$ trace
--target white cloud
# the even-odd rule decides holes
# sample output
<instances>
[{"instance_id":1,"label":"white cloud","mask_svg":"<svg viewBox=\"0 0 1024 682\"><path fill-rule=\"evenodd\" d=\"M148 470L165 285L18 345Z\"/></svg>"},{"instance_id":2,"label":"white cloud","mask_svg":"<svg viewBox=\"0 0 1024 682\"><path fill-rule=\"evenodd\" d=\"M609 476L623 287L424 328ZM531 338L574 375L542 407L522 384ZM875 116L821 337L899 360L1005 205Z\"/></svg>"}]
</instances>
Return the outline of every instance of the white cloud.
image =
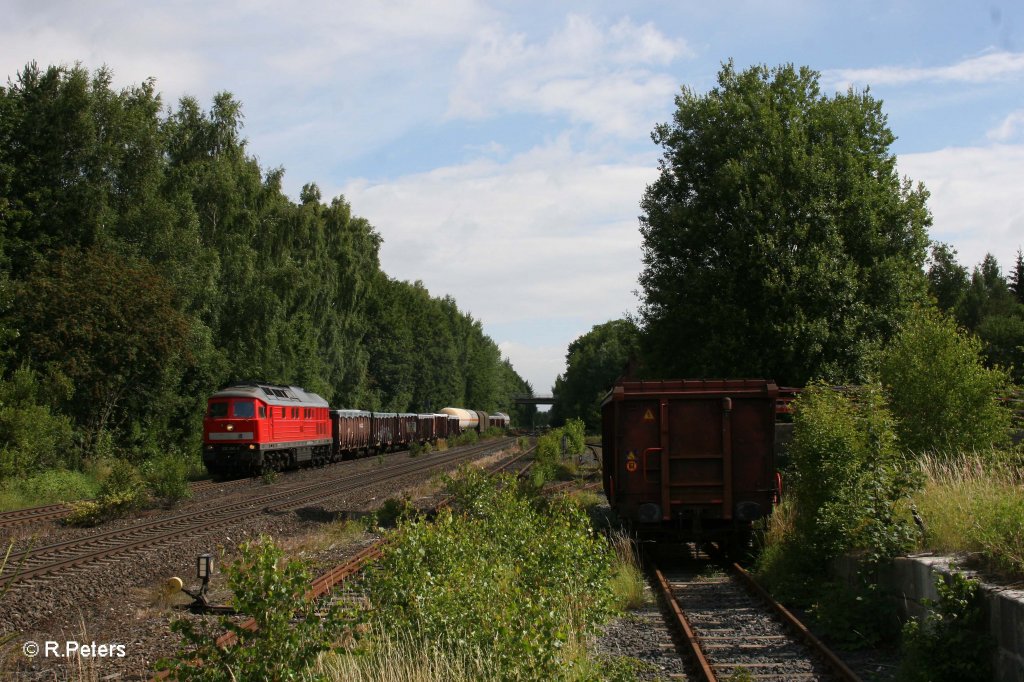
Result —
<instances>
[{"instance_id":1,"label":"white cloud","mask_svg":"<svg viewBox=\"0 0 1024 682\"><path fill-rule=\"evenodd\" d=\"M677 81L667 74L653 71L651 67L664 67L680 57L693 55L685 42L668 38L649 23L638 27L627 18L606 29L584 16L569 15L564 26L544 43L529 43L524 34L507 32L499 26L491 25L481 29L463 55L458 66L458 80L449 97L448 117L478 119L506 112L521 112L568 116L574 122L587 124L602 132L625 136L646 133L677 87Z\"/></svg>"},{"instance_id":2,"label":"white cloud","mask_svg":"<svg viewBox=\"0 0 1024 682\"><path fill-rule=\"evenodd\" d=\"M990 147L972 147L948 148L933 152L903 155L898 158L899 172L925 184L932 195L928 202L934 218L931 234L933 239L950 243L957 249L960 262L970 268L979 263L988 252L994 254L1005 271L1012 263L1018 248L1024 247L1024 194L1020 189L1024 184L1024 145L999 145Z\"/></svg>"},{"instance_id":3,"label":"white cloud","mask_svg":"<svg viewBox=\"0 0 1024 682\"><path fill-rule=\"evenodd\" d=\"M565 364L564 357L567 345L576 337L573 337L558 345L536 345L505 341L498 344L502 354L510 360L517 373L530 383L536 395L550 396L554 377L565 372Z\"/></svg>"},{"instance_id":4,"label":"white cloud","mask_svg":"<svg viewBox=\"0 0 1024 682\"><path fill-rule=\"evenodd\" d=\"M341 189L356 213L370 220L383 237L382 268L393 277L412 280L421 279L434 295L452 294L462 308L487 325L543 325L567 318L579 319L583 331L636 307L634 292L642 263L637 219L642 192L657 174L655 154L611 164L572 150L565 137L501 163L481 160L375 184L363 180L350 183ZM543 378L528 376L538 390L546 390L557 372Z\"/></svg>"},{"instance_id":5,"label":"white cloud","mask_svg":"<svg viewBox=\"0 0 1024 682\"><path fill-rule=\"evenodd\" d=\"M105 65L113 70L115 87L122 87L140 83L150 77L157 78L159 90L170 95L165 100L174 99L205 84L206 60L196 54L187 41L178 40L176 36L189 34L190 28L182 18L157 7L147 12L126 12L122 15L94 13L84 5L70 4L65 6L47 6L46 11L34 10L9 18L0 29L0 71L11 80L29 61L36 61L42 69L50 65L71 66L78 62L91 71Z\"/></svg>"},{"instance_id":6,"label":"white cloud","mask_svg":"<svg viewBox=\"0 0 1024 682\"><path fill-rule=\"evenodd\" d=\"M931 67L886 66L872 68L831 70L824 73L824 80L840 91L852 86L906 85L919 82L944 82L981 83L1020 78L1024 73L1024 52L995 51L962 60L951 65Z\"/></svg>"},{"instance_id":7,"label":"white cloud","mask_svg":"<svg viewBox=\"0 0 1024 682\"><path fill-rule=\"evenodd\" d=\"M1011 113L1004 118L1000 125L988 131L987 136L990 139L997 142L1008 142L1015 138L1024 134L1024 108Z\"/></svg>"}]
</instances>

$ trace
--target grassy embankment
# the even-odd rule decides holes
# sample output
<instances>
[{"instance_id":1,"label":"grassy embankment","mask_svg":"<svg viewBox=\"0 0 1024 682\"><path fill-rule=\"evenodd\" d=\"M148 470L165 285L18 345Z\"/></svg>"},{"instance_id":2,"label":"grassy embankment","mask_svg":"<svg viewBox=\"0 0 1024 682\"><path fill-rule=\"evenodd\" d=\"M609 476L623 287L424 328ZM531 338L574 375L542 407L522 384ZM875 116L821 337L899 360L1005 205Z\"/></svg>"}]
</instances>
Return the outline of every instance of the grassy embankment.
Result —
<instances>
[{"instance_id":1,"label":"grassy embankment","mask_svg":"<svg viewBox=\"0 0 1024 682\"><path fill-rule=\"evenodd\" d=\"M1024 577L1024 463L1024 457L994 450L990 453L961 454L953 457L925 456L920 461L923 483L911 497L926 527L919 548L968 557L985 568L1018 580Z\"/></svg>"}]
</instances>

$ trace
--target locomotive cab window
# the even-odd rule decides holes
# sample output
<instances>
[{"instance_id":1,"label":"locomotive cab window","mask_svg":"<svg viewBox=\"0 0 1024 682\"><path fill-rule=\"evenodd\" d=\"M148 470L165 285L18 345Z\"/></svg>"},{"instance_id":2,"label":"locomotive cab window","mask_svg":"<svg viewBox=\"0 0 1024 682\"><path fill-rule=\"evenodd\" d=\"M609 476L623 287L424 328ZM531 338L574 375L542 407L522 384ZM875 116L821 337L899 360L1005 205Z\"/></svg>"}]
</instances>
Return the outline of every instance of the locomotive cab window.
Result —
<instances>
[{"instance_id":1,"label":"locomotive cab window","mask_svg":"<svg viewBox=\"0 0 1024 682\"><path fill-rule=\"evenodd\" d=\"M233 416L239 418L253 418L255 415L255 408L252 401L235 401L233 407Z\"/></svg>"},{"instance_id":2,"label":"locomotive cab window","mask_svg":"<svg viewBox=\"0 0 1024 682\"><path fill-rule=\"evenodd\" d=\"M266 418L267 415L265 406L261 405L259 408L259 417L262 419Z\"/></svg>"},{"instance_id":3,"label":"locomotive cab window","mask_svg":"<svg viewBox=\"0 0 1024 682\"><path fill-rule=\"evenodd\" d=\"M216 402L209 404L208 415L211 418L223 418L227 416L228 412L228 402Z\"/></svg>"}]
</instances>

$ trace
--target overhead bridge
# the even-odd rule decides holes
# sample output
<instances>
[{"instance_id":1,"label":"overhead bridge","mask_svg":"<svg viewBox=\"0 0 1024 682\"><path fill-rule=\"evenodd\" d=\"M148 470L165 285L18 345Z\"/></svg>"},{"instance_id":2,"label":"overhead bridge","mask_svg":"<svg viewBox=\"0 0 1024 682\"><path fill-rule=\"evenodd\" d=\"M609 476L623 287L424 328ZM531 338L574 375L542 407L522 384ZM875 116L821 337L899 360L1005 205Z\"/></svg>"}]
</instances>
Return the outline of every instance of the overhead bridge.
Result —
<instances>
[{"instance_id":1,"label":"overhead bridge","mask_svg":"<svg viewBox=\"0 0 1024 682\"><path fill-rule=\"evenodd\" d=\"M551 396L534 396L522 395L513 397L513 403L520 405L554 405L555 399Z\"/></svg>"}]
</instances>

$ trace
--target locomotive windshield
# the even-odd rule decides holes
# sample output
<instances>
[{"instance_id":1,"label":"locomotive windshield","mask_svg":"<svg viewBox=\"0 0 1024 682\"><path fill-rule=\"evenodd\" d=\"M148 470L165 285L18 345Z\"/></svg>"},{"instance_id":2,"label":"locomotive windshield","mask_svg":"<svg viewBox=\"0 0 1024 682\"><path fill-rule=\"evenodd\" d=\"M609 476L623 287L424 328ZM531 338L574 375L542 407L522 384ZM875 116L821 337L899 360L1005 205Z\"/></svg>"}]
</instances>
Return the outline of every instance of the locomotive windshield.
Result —
<instances>
[{"instance_id":1,"label":"locomotive windshield","mask_svg":"<svg viewBox=\"0 0 1024 682\"><path fill-rule=\"evenodd\" d=\"M235 401L233 405L233 416L237 418L253 418L255 414L254 402L250 401Z\"/></svg>"},{"instance_id":2,"label":"locomotive windshield","mask_svg":"<svg viewBox=\"0 0 1024 682\"><path fill-rule=\"evenodd\" d=\"M222 418L227 416L228 408L228 402L213 402L209 404L208 416L211 418Z\"/></svg>"}]
</instances>

